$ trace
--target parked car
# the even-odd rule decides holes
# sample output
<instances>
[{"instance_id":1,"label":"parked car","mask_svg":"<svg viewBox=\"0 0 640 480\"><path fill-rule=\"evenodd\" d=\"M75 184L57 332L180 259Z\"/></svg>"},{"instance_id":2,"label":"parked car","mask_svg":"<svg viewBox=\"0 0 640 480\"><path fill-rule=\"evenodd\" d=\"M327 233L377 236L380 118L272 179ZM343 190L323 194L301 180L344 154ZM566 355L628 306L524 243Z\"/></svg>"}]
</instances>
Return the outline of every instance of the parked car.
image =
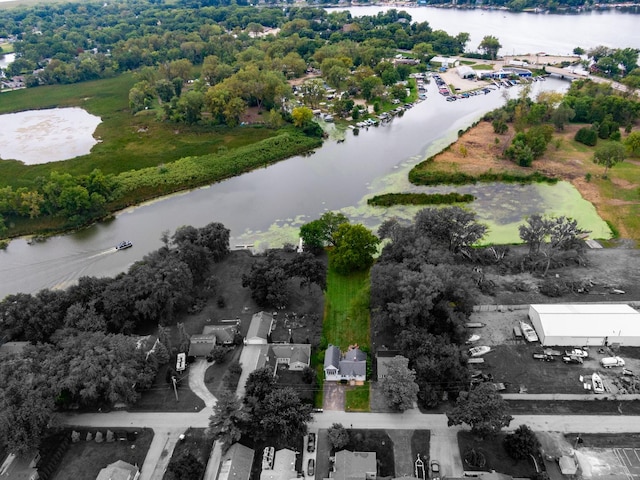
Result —
<instances>
[{"instance_id":1,"label":"parked car","mask_svg":"<svg viewBox=\"0 0 640 480\"><path fill-rule=\"evenodd\" d=\"M581 357L567 355L563 355L562 358L563 362L569 364L582 364L583 362L583 358Z\"/></svg>"},{"instance_id":2,"label":"parked car","mask_svg":"<svg viewBox=\"0 0 640 480\"><path fill-rule=\"evenodd\" d=\"M532 357L537 360L550 362L555 360L554 356L543 353L534 353L533 352Z\"/></svg>"},{"instance_id":3,"label":"parked car","mask_svg":"<svg viewBox=\"0 0 640 480\"><path fill-rule=\"evenodd\" d=\"M314 433L310 433L308 434L308 438L307 451L310 452L315 452L316 434Z\"/></svg>"},{"instance_id":4,"label":"parked car","mask_svg":"<svg viewBox=\"0 0 640 480\"><path fill-rule=\"evenodd\" d=\"M431 480L435 480L439 479L440 473L440 465L438 461L436 460L431 460L430 462L430 466Z\"/></svg>"},{"instance_id":5,"label":"parked car","mask_svg":"<svg viewBox=\"0 0 640 480\"><path fill-rule=\"evenodd\" d=\"M307 471L307 475L311 477L312 476L314 476L315 472L315 460L313 459L309 459L308 462Z\"/></svg>"},{"instance_id":6,"label":"parked car","mask_svg":"<svg viewBox=\"0 0 640 480\"><path fill-rule=\"evenodd\" d=\"M565 351L565 355L578 357L583 358L583 359L588 357L589 353L587 349L574 348L574 349Z\"/></svg>"},{"instance_id":7,"label":"parked car","mask_svg":"<svg viewBox=\"0 0 640 480\"><path fill-rule=\"evenodd\" d=\"M625 365L625 361L620 357L615 356L617 357L605 357L600 360L600 364L605 368L618 367L624 367Z\"/></svg>"}]
</instances>

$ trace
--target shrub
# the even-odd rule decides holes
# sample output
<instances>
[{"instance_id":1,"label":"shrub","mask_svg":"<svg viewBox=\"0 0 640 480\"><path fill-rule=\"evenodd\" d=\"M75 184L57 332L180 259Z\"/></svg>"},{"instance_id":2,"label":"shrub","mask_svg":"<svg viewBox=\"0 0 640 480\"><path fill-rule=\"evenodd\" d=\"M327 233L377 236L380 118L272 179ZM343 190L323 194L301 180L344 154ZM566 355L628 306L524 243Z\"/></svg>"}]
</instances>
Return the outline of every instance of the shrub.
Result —
<instances>
[{"instance_id":1,"label":"shrub","mask_svg":"<svg viewBox=\"0 0 640 480\"><path fill-rule=\"evenodd\" d=\"M509 456L516 460L525 459L530 455L534 455L538 453L540 447L540 443L532 430L526 425L520 425L513 433L506 436L503 443L505 449Z\"/></svg>"},{"instance_id":2,"label":"shrub","mask_svg":"<svg viewBox=\"0 0 640 480\"><path fill-rule=\"evenodd\" d=\"M578 142L588 146L595 146L597 143L598 134L591 128L587 127L583 127L576 132L574 139Z\"/></svg>"},{"instance_id":3,"label":"shrub","mask_svg":"<svg viewBox=\"0 0 640 480\"><path fill-rule=\"evenodd\" d=\"M455 192L451 192L446 194L407 193L393 193L374 196L366 201L370 205L386 207L396 205L428 205L441 204L466 203L474 201L475 197L470 194L462 194Z\"/></svg>"}]
</instances>

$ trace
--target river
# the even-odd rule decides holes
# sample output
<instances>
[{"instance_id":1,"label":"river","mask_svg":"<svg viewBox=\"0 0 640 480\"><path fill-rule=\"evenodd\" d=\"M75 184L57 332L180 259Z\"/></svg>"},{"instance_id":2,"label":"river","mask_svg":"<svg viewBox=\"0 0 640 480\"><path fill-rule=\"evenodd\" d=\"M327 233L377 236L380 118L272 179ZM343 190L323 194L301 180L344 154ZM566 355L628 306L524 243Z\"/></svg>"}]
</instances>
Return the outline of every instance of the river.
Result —
<instances>
[{"instance_id":1,"label":"river","mask_svg":"<svg viewBox=\"0 0 640 480\"><path fill-rule=\"evenodd\" d=\"M0 298L15 292L35 292L43 288L66 287L82 275L111 276L123 271L147 253L161 246L160 238L163 231L173 231L181 225L202 226L215 220L231 229L231 246L253 245L257 248L278 247L285 242L297 243L297 232L300 225L316 218L326 210L341 210L353 220L374 228L388 216L411 217L417 208L399 207L389 210L366 207L366 199L375 193L416 189L408 184L407 173L411 167L455 139L457 130L467 127L485 112L502 105L504 98L497 92L449 103L430 85L428 99L386 125L361 131L357 136L348 130L345 142L328 141L314 155L292 158L271 166L207 187L161 199L121 212L114 220L98 224L73 234L59 236L30 245L23 239L13 240L5 251L0 251ZM582 200L573 187L564 184L553 187L538 185L496 185L464 187L458 191L473 191L479 199L470 206L490 228L490 240L514 241L517 237L516 223L525 215L538 212L577 217L594 231L594 237L607 236L607 226L598 218L592 205ZM584 45L584 38L573 26L589 16L559 16L564 22L563 27L553 24L566 35L563 44ZM559 80L534 83L536 89L566 89L569 83ZM113 246L126 238L134 243L133 248L116 252ZM532 29L520 32L532 44L542 36ZM447 12L484 17L479 10L469 12L441 10ZM453 33L456 25L440 27ZM424 191L445 191L445 186ZM628 46L624 43L613 42L615 46ZM556 18L542 15L534 18ZM437 9L419 9L429 12Z\"/></svg>"}]
</instances>

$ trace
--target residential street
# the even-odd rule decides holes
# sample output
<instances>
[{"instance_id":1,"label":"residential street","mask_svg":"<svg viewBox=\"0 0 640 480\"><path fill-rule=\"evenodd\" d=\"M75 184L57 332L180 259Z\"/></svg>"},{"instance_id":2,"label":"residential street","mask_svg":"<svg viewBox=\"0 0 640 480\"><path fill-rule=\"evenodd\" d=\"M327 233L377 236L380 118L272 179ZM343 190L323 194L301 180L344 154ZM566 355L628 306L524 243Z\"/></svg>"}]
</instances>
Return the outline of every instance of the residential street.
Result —
<instances>
[{"instance_id":1,"label":"residential street","mask_svg":"<svg viewBox=\"0 0 640 480\"><path fill-rule=\"evenodd\" d=\"M122 412L64 415L61 422L71 426L110 428L125 427L144 427L151 428L156 432L148 454L142 469L141 480L160 480L170 456L178 436L189 427L207 428L211 410L206 408L199 413L136 413ZM447 417L443 414L422 414L416 409L401 414L383 413L350 413L335 411L314 414L314 420L309 426L311 430L326 429L334 423L342 423L345 427L387 429L411 429L422 428L431 430L431 457L436 458L442 463L444 475L451 476L463 475L462 465L457 446L456 433L460 427L447 428ZM535 431L593 433L619 433L640 431L640 416L598 416L578 415L574 416L532 415L516 415L511 424L511 430L525 423ZM163 456L164 449L169 452Z\"/></svg>"}]
</instances>

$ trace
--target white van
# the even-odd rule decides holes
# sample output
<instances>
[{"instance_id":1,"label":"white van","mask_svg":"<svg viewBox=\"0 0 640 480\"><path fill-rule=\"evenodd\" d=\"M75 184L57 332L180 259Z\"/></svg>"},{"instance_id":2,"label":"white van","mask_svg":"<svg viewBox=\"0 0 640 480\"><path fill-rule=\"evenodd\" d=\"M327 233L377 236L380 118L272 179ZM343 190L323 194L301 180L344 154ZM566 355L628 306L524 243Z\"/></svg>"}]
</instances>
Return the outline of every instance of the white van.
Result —
<instances>
[{"instance_id":1,"label":"white van","mask_svg":"<svg viewBox=\"0 0 640 480\"><path fill-rule=\"evenodd\" d=\"M602 367L606 368L617 367L623 367L625 366L625 362L622 358L615 356L617 357L606 357L601 359L600 362L602 366Z\"/></svg>"}]
</instances>

